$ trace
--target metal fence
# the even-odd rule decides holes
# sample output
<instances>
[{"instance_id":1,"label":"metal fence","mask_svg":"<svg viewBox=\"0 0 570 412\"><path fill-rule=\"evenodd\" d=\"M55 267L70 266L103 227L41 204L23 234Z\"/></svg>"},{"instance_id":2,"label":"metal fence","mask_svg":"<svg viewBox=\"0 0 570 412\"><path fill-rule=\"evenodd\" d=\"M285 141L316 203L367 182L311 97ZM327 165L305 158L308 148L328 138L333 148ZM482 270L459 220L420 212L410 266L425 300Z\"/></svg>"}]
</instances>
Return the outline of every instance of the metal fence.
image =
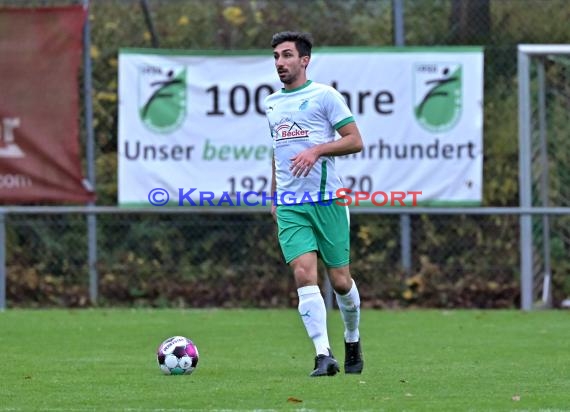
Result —
<instances>
[{"instance_id":1,"label":"metal fence","mask_svg":"<svg viewBox=\"0 0 570 412\"><path fill-rule=\"evenodd\" d=\"M275 225L268 211L251 210L237 214L233 208L213 208L206 212L192 208L135 210L112 207L0 207L0 244L8 246L0 249L0 279L7 278L7 295L15 306L31 305L86 306L96 299L100 305L115 304L194 307L213 306L291 306L296 298L289 270L283 262L276 242ZM517 275L521 272L531 273L520 259L519 221L521 216L549 216L554 226L570 215L570 208L467 208L461 209L415 208L411 211L413 266L411 274L402 270L399 239L399 211L394 209L360 208L352 212L352 269L361 289L363 306L376 308L408 306L500 308L522 305L521 299L527 299L526 306L532 308L531 296L524 296L524 289L533 290L532 279L523 279L522 289ZM97 259L90 268L87 250L88 240L86 215L97 214ZM562 249L551 255L553 268L568 268L568 258ZM558 283L555 293L557 303L564 297ZM94 270L98 277L89 276Z\"/></svg>"},{"instance_id":2,"label":"metal fence","mask_svg":"<svg viewBox=\"0 0 570 412\"><path fill-rule=\"evenodd\" d=\"M178 49L266 49L273 31L294 27L313 32L320 46L389 46L484 45L485 60L484 205L492 209L399 212L386 211L353 215L353 268L363 282L363 304L378 308L394 305L505 307L521 305L520 287L519 216L532 211L500 208L519 204L516 49L518 43L570 43L570 27L564 17L570 13L570 4L564 0L330 0L326 1L172 0L98 0L94 1L0 0L0 6L34 7L52 5L89 4L89 20L85 44L83 136L86 150L86 174L98 189L97 210L41 209L10 208L0 210L0 220L5 230L0 233L0 270L5 266L6 300L10 305L85 305L97 295L100 304L124 301L129 304L225 305L245 304L254 306L291 305L295 297L283 292L292 289L288 269L283 265L275 240L273 223L267 214L175 214L107 209L116 203L117 123L117 52L120 47L156 47ZM555 306L570 292L567 238L559 237L551 253ZM564 222L566 209L549 209L553 222ZM565 158L551 150L550 160L564 171ZM537 300L542 289L537 284L526 299ZM557 198L547 206L558 207L569 206L564 198ZM557 184L568 187L568 173L562 172ZM486 290L484 296L477 295L461 282L473 284L472 289ZM211 289L221 288L228 293L212 296ZM148 288L150 282L165 285ZM254 286L262 291L247 293Z\"/></svg>"}]
</instances>

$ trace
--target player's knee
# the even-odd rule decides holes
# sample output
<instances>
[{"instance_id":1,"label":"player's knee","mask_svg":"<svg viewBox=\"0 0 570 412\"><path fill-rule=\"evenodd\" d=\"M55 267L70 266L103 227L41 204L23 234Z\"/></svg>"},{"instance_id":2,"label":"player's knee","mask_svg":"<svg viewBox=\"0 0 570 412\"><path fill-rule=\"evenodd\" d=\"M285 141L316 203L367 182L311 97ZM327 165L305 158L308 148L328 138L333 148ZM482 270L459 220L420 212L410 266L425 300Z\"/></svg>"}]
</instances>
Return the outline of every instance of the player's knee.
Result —
<instances>
[{"instance_id":1,"label":"player's knee","mask_svg":"<svg viewBox=\"0 0 570 412\"><path fill-rule=\"evenodd\" d=\"M307 286L316 284L317 277L315 273L312 273L312 271L302 266L299 266L294 269L294 275L297 287Z\"/></svg>"},{"instance_id":2,"label":"player's knee","mask_svg":"<svg viewBox=\"0 0 570 412\"><path fill-rule=\"evenodd\" d=\"M348 272L346 273L342 273L330 274L330 278L331 284L334 290L339 294L343 295L349 292L352 287L353 282L352 278Z\"/></svg>"}]
</instances>

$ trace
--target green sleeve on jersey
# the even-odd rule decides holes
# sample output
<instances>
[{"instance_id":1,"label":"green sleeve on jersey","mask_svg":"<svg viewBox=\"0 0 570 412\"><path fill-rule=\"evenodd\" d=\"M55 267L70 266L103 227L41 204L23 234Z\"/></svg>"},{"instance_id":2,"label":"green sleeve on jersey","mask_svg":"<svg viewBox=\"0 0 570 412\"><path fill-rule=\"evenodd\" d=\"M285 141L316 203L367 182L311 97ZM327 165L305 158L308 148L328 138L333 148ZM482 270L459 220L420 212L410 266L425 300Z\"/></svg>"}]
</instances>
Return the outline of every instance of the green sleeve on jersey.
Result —
<instances>
[{"instance_id":1,"label":"green sleeve on jersey","mask_svg":"<svg viewBox=\"0 0 570 412\"><path fill-rule=\"evenodd\" d=\"M355 121L353 116L351 116L341 121L334 125L334 129L337 130L339 129L347 124L348 124Z\"/></svg>"}]
</instances>

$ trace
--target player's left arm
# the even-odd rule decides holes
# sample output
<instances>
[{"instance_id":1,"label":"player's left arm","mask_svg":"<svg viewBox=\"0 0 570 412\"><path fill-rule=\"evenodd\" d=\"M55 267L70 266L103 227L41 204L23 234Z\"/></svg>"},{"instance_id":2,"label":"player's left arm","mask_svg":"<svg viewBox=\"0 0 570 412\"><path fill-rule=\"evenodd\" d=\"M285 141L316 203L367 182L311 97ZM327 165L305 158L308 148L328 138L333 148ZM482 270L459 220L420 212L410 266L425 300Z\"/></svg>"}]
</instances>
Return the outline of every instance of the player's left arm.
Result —
<instances>
[{"instance_id":1,"label":"player's left arm","mask_svg":"<svg viewBox=\"0 0 570 412\"><path fill-rule=\"evenodd\" d=\"M341 138L336 140L314 146L301 152L292 158L291 169L293 175L297 177L303 176L307 176L319 157L324 156L341 156L360 152L363 147L362 138L356 122L353 121L344 125L337 130Z\"/></svg>"},{"instance_id":2,"label":"player's left arm","mask_svg":"<svg viewBox=\"0 0 570 412\"><path fill-rule=\"evenodd\" d=\"M360 152L362 150L363 146L362 138L356 122L353 121L341 127L337 130L340 136L340 138L334 141L325 143L318 145L313 148L316 152L318 156L341 156Z\"/></svg>"}]
</instances>

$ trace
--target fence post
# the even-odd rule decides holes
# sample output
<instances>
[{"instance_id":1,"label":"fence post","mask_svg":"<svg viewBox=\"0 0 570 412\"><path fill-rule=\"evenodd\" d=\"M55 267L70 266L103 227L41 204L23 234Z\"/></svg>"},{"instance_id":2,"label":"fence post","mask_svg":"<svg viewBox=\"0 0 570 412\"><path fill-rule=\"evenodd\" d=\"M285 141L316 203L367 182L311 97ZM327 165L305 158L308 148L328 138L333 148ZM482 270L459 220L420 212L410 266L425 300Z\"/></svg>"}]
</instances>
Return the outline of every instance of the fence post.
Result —
<instances>
[{"instance_id":1,"label":"fence post","mask_svg":"<svg viewBox=\"0 0 570 412\"><path fill-rule=\"evenodd\" d=\"M6 306L6 279L7 275L6 270L6 237L5 218L6 214L2 208L0 208L0 312L5 310Z\"/></svg>"},{"instance_id":2,"label":"fence post","mask_svg":"<svg viewBox=\"0 0 570 412\"><path fill-rule=\"evenodd\" d=\"M549 207L548 197L549 193L549 168L547 142L546 95L546 88L544 58L540 58L537 63L538 93L538 116L540 144L540 166L541 164L540 194L542 202L542 207ZM542 297L543 304L547 307L551 307L552 303L551 282L551 258L550 235L550 216L545 213L542 217L542 234L544 274Z\"/></svg>"},{"instance_id":3,"label":"fence post","mask_svg":"<svg viewBox=\"0 0 570 412\"><path fill-rule=\"evenodd\" d=\"M531 117L529 96L530 97L530 60L528 55L521 50L519 45L518 56L518 76L519 84L518 88L519 96L519 193L520 208L532 208L531 187L531 151L530 128ZM531 310L533 306L533 270L532 225L532 214L520 214L520 270L521 292L521 309L527 311Z\"/></svg>"},{"instance_id":4,"label":"fence post","mask_svg":"<svg viewBox=\"0 0 570 412\"><path fill-rule=\"evenodd\" d=\"M86 148L87 178L93 190L95 190L95 149L93 125L92 83L92 65L90 51L91 47L90 34L89 11L89 0L83 0L83 6L87 12L84 27L83 43L84 67L84 96L86 139ZM98 301L98 276L96 264L97 260L97 217L94 212L87 214L87 253L88 251L87 263L89 275L89 290L90 300L93 305ZM90 202L88 206L94 206L94 202Z\"/></svg>"},{"instance_id":5,"label":"fence post","mask_svg":"<svg viewBox=\"0 0 570 412\"><path fill-rule=\"evenodd\" d=\"M405 45L404 12L403 0L392 0L393 14L394 36L394 42L396 46L403 46Z\"/></svg>"},{"instance_id":6,"label":"fence post","mask_svg":"<svg viewBox=\"0 0 570 412\"><path fill-rule=\"evenodd\" d=\"M401 262L402 268L406 274L410 274L412 265L411 226L411 218L409 214L400 214L400 238ZM403 0L392 0L394 33L394 45L401 47L405 46L405 24Z\"/></svg>"}]
</instances>

